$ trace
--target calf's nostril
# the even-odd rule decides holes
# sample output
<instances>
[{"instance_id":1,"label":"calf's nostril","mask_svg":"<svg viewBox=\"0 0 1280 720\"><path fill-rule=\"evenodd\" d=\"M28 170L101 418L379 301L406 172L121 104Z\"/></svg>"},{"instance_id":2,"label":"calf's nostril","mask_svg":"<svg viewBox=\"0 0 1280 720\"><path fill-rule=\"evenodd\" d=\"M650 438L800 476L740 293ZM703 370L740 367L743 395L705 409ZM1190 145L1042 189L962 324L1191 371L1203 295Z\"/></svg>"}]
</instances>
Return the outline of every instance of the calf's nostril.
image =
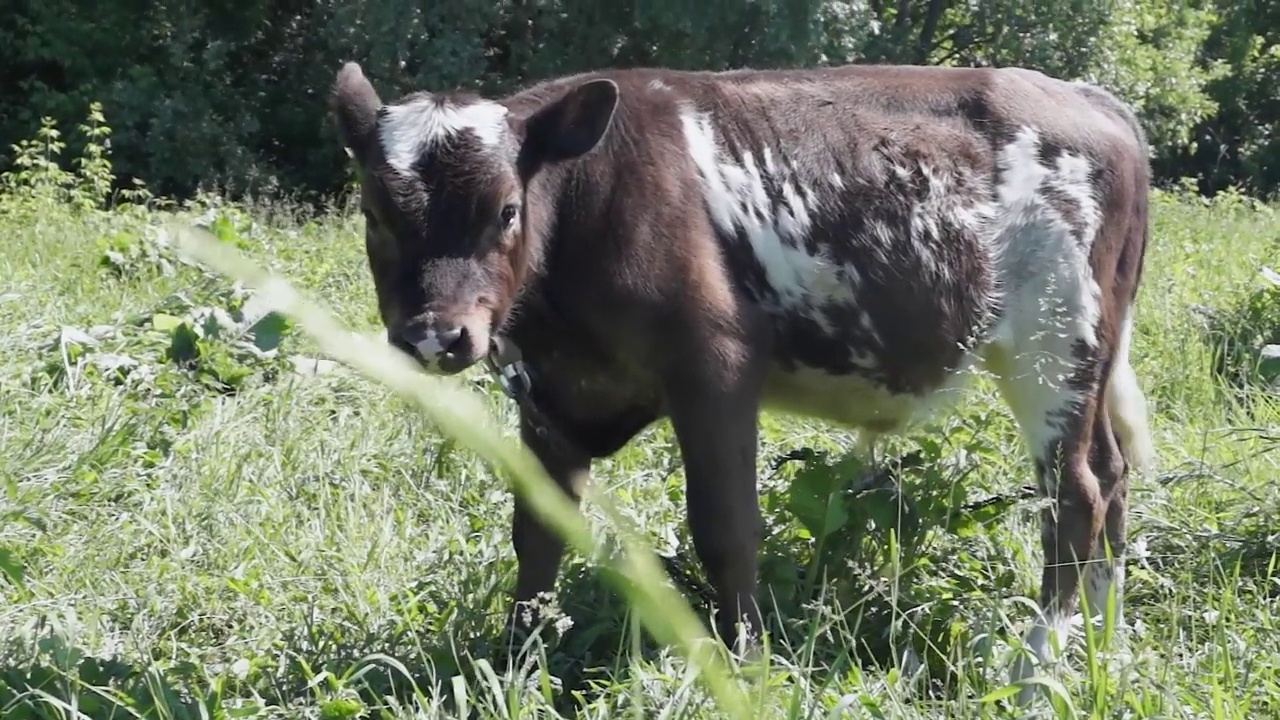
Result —
<instances>
[{"instance_id":1,"label":"calf's nostril","mask_svg":"<svg viewBox=\"0 0 1280 720\"><path fill-rule=\"evenodd\" d=\"M438 336L440 345L445 353L452 353L461 349L465 344L468 338L468 334L464 326L459 326L439 331Z\"/></svg>"},{"instance_id":2,"label":"calf's nostril","mask_svg":"<svg viewBox=\"0 0 1280 720\"><path fill-rule=\"evenodd\" d=\"M465 327L461 326L442 328L419 327L407 329L399 339L401 348L423 360L428 361L450 355L458 354L465 355L469 353L468 344L471 338Z\"/></svg>"}]
</instances>

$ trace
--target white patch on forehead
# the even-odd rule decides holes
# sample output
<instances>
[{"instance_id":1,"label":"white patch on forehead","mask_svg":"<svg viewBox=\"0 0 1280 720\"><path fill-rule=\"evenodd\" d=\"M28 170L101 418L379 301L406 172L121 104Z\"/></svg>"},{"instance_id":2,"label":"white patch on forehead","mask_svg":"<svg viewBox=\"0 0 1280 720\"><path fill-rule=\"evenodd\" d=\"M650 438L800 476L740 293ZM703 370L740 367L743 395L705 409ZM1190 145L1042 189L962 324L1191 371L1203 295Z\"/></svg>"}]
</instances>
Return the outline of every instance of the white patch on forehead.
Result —
<instances>
[{"instance_id":1,"label":"white patch on forehead","mask_svg":"<svg viewBox=\"0 0 1280 720\"><path fill-rule=\"evenodd\" d=\"M426 97L402 104L385 106L378 130L379 141L390 165L402 172L410 172L414 163L432 146L462 132L472 131L485 146L493 147L501 143L507 131L506 117L508 113L506 106L490 101L481 101L460 105L453 105L432 97Z\"/></svg>"}]
</instances>

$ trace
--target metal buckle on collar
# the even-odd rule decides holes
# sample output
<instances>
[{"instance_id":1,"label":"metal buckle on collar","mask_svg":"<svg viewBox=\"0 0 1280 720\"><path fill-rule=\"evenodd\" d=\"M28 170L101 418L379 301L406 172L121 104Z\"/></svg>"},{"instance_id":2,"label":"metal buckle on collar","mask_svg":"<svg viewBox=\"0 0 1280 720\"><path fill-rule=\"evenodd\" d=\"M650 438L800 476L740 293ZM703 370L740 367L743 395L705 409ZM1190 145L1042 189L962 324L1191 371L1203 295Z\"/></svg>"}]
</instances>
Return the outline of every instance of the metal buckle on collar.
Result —
<instances>
[{"instance_id":1,"label":"metal buckle on collar","mask_svg":"<svg viewBox=\"0 0 1280 720\"><path fill-rule=\"evenodd\" d=\"M521 394L527 393L531 386L529 377L519 349L511 342L499 337L494 337L489 354L486 357L486 364L505 394L509 397L515 399Z\"/></svg>"}]
</instances>

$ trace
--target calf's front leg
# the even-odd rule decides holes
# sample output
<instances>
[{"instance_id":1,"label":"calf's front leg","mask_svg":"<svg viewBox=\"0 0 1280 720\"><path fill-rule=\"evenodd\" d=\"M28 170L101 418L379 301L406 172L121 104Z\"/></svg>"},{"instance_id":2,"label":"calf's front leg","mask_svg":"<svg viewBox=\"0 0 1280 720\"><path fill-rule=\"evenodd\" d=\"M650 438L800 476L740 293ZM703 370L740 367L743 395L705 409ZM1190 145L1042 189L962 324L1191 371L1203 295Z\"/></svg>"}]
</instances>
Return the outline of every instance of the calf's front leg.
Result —
<instances>
[{"instance_id":1,"label":"calf's front leg","mask_svg":"<svg viewBox=\"0 0 1280 720\"><path fill-rule=\"evenodd\" d=\"M516 627L526 631L534 629L539 621L537 609L531 602L540 594L553 591L566 546L558 534L543 525L529 509L526 502L517 494L514 500L513 529L512 539L517 558L517 581L514 595L513 620ZM591 458L586 452L556 443L538 432L531 420L522 413L520 427L522 441L541 463L549 476L574 504L579 504L590 479Z\"/></svg>"},{"instance_id":2,"label":"calf's front leg","mask_svg":"<svg viewBox=\"0 0 1280 720\"><path fill-rule=\"evenodd\" d=\"M557 486L575 505L579 504L590 479L590 467L592 459L612 456L655 419L653 408L638 405L613 409L589 422L570 422L540 429L522 408L520 429L522 440ZM536 606L530 602L543 593L549 593L554 589L565 549L565 544L558 534L543 525L530 511L522 498L517 494L513 519L513 544L517 556L518 576L515 590L514 625L527 631L537 626L539 619Z\"/></svg>"},{"instance_id":3,"label":"calf's front leg","mask_svg":"<svg viewBox=\"0 0 1280 720\"><path fill-rule=\"evenodd\" d=\"M717 594L717 628L722 639L741 654L750 650L763 627L756 596L758 555L763 533L757 491L757 418L760 402L759 372L740 369L734 374L687 375L674 384L669 395L670 416L685 465L688 521L696 552Z\"/></svg>"}]
</instances>

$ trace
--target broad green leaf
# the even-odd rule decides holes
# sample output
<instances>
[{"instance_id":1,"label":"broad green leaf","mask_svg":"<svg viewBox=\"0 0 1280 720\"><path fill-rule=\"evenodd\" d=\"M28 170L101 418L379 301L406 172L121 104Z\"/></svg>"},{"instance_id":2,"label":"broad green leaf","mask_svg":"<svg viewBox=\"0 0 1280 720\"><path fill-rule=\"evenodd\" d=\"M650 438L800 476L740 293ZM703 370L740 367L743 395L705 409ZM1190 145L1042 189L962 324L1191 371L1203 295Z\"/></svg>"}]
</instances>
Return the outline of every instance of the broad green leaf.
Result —
<instances>
[{"instance_id":1,"label":"broad green leaf","mask_svg":"<svg viewBox=\"0 0 1280 720\"><path fill-rule=\"evenodd\" d=\"M0 548L0 572L15 586L19 588L24 588L24 583L25 573L24 569L10 550L6 548Z\"/></svg>"}]
</instances>

